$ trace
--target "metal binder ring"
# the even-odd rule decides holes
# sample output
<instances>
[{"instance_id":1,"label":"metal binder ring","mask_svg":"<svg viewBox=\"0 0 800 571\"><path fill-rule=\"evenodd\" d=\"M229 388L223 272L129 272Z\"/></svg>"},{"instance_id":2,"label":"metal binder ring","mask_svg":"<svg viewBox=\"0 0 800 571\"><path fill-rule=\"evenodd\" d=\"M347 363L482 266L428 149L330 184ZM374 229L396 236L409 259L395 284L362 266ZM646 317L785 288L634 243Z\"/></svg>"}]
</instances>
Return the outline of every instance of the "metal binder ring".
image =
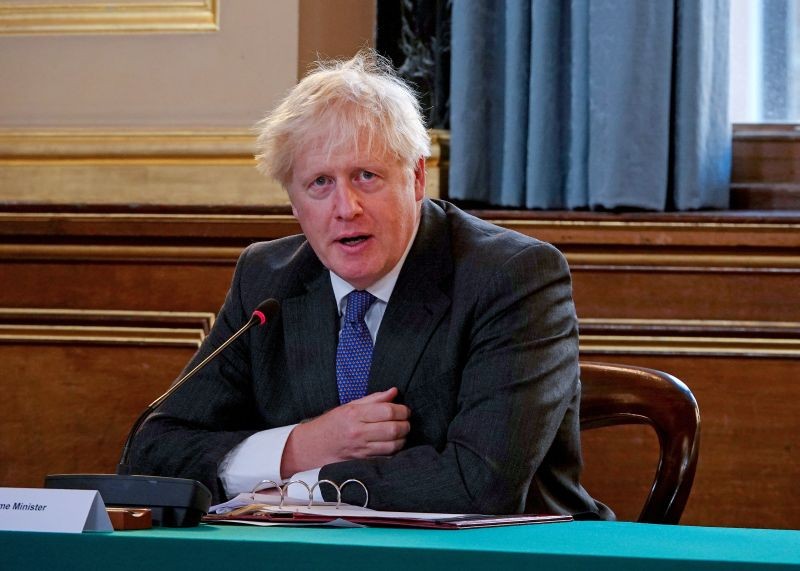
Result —
<instances>
[{"instance_id":1,"label":"metal binder ring","mask_svg":"<svg viewBox=\"0 0 800 571\"><path fill-rule=\"evenodd\" d=\"M365 500L362 507L366 508L368 504L369 498L369 494L367 488L364 483L359 480L355 479L348 479L341 484L340 488L343 490L346 485L350 483L356 483L360 485L363 489L365 494Z\"/></svg>"},{"instance_id":2,"label":"metal binder ring","mask_svg":"<svg viewBox=\"0 0 800 571\"><path fill-rule=\"evenodd\" d=\"M277 488L281 496L281 503L283 502L283 498L284 494L280 484L272 480L262 480L257 484L255 485L251 491L251 500L256 501L255 495L259 490L263 489L262 484L272 484L276 488Z\"/></svg>"},{"instance_id":3,"label":"metal binder ring","mask_svg":"<svg viewBox=\"0 0 800 571\"><path fill-rule=\"evenodd\" d=\"M301 480L290 480L284 484L281 495L281 500L279 505L279 509L283 507L284 497L284 492L288 493L288 489L290 485L295 484L302 484L306 489L309 495L309 505L311 504L312 498L312 492L308 485L305 481Z\"/></svg>"},{"instance_id":4,"label":"metal binder ring","mask_svg":"<svg viewBox=\"0 0 800 571\"><path fill-rule=\"evenodd\" d=\"M323 483L327 483L335 488L337 496L337 502L335 507L338 508L341 503L341 492L340 487L333 482L327 479L323 479L318 481L311 486L310 497L308 507L312 507L313 499L313 491Z\"/></svg>"}]
</instances>

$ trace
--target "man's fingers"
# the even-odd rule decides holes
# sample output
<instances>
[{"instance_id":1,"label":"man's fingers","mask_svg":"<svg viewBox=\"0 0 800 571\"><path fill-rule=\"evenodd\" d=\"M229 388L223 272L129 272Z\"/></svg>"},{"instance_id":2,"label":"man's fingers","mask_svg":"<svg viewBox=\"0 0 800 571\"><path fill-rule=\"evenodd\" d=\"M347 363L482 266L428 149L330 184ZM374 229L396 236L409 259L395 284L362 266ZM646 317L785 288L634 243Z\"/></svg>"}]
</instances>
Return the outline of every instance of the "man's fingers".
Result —
<instances>
[{"instance_id":1,"label":"man's fingers","mask_svg":"<svg viewBox=\"0 0 800 571\"><path fill-rule=\"evenodd\" d=\"M369 447L368 456L390 456L401 450L405 446L405 441L404 437L399 439L395 440L370 443Z\"/></svg>"},{"instance_id":2,"label":"man's fingers","mask_svg":"<svg viewBox=\"0 0 800 571\"><path fill-rule=\"evenodd\" d=\"M361 404L383 402L390 402L397 396L398 392L397 387L393 387L384 391L369 394L359 399L351 401L353 403L357 403Z\"/></svg>"},{"instance_id":3,"label":"man's fingers","mask_svg":"<svg viewBox=\"0 0 800 571\"><path fill-rule=\"evenodd\" d=\"M350 413L363 422L381 422L397 420L407 420L410 416L410 410L404 405L391 402L397 396L398 392L397 387L393 387L385 391L373 393L359 399L354 400L344 406L352 405Z\"/></svg>"},{"instance_id":4,"label":"man's fingers","mask_svg":"<svg viewBox=\"0 0 800 571\"><path fill-rule=\"evenodd\" d=\"M391 421L393 422L375 423L365 425L362 436L364 444L368 446L374 443L395 441L406 437L410 430L410 423L407 421Z\"/></svg>"},{"instance_id":5,"label":"man's fingers","mask_svg":"<svg viewBox=\"0 0 800 571\"><path fill-rule=\"evenodd\" d=\"M410 416L410 409L404 405L387 402L377 403L362 405L359 415L362 421L367 423L407 420Z\"/></svg>"}]
</instances>

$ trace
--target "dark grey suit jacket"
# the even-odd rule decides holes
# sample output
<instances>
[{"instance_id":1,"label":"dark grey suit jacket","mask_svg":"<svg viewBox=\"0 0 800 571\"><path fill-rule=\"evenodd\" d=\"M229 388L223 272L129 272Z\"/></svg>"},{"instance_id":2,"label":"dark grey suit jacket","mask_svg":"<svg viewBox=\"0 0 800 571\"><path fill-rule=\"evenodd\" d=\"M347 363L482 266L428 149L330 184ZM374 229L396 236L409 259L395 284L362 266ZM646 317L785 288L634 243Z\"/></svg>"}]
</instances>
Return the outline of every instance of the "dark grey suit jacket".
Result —
<instances>
[{"instance_id":1,"label":"dark grey suit jacket","mask_svg":"<svg viewBox=\"0 0 800 571\"><path fill-rule=\"evenodd\" d=\"M320 477L340 482L353 477L365 482L370 492L370 506L379 509L471 513L507 513L529 511L562 513L593 512L610 518L606 507L594 501L580 485L578 339L569 272L563 256L552 246L481 221L445 202L424 200L419 231L400 274L377 335L369 381L369 393L398 386L399 399L413 411L406 447L394 456L342 462L322 467ZM321 414L338 405L335 364L339 319L329 275L302 235L249 246L240 257L228 295L211 332L187 369L204 357L249 319L251 310L267 297L281 302L280 316L264 328L253 328L149 417L133 443L132 462L135 472L196 478L209 486L217 500L225 496L217 477L219 464L232 448L255 431L296 423ZM357 487L347 486L343 499L356 502Z\"/></svg>"}]
</instances>

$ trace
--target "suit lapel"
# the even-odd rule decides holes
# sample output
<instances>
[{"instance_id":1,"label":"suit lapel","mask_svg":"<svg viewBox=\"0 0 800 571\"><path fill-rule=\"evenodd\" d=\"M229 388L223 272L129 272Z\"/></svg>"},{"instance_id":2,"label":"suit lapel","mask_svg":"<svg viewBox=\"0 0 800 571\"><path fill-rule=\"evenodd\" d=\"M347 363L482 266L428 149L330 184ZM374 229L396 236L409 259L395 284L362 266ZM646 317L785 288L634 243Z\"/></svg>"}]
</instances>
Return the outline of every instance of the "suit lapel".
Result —
<instances>
[{"instance_id":1,"label":"suit lapel","mask_svg":"<svg viewBox=\"0 0 800 571\"><path fill-rule=\"evenodd\" d=\"M328 272L317 262L318 268L314 277L307 280L307 292L284 300L282 309L289 382L296 399L301 405L306 418L317 416L339 404L335 373L335 360L338 329L338 314Z\"/></svg>"},{"instance_id":2,"label":"suit lapel","mask_svg":"<svg viewBox=\"0 0 800 571\"><path fill-rule=\"evenodd\" d=\"M415 241L403 267L381 323L373 355L368 392L382 391L395 386L404 393L420 357L426 348L429 340L452 301L446 293L448 279L452 273L452 259L446 216L439 207L427 200L423 204L422 220Z\"/></svg>"}]
</instances>

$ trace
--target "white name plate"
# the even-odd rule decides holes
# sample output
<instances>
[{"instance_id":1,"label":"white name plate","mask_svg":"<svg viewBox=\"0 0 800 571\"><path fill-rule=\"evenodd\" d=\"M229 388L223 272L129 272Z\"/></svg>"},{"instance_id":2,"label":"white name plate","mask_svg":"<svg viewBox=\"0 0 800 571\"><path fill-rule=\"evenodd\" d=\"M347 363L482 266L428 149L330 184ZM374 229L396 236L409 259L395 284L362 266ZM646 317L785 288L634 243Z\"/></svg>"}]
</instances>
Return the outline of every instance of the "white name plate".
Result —
<instances>
[{"instance_id":1,"label":"white name plate","mask_svg":"<svg viewBox=\"0 0 800 571\"><path fill-rule=\"evenodd\" d=\"M31 531L77 533L85 531L113 531L112 526L101 497L96 490L70 490L23 488L0 488L0 530L17 531Z\"/></svg>"}]
</instances>

